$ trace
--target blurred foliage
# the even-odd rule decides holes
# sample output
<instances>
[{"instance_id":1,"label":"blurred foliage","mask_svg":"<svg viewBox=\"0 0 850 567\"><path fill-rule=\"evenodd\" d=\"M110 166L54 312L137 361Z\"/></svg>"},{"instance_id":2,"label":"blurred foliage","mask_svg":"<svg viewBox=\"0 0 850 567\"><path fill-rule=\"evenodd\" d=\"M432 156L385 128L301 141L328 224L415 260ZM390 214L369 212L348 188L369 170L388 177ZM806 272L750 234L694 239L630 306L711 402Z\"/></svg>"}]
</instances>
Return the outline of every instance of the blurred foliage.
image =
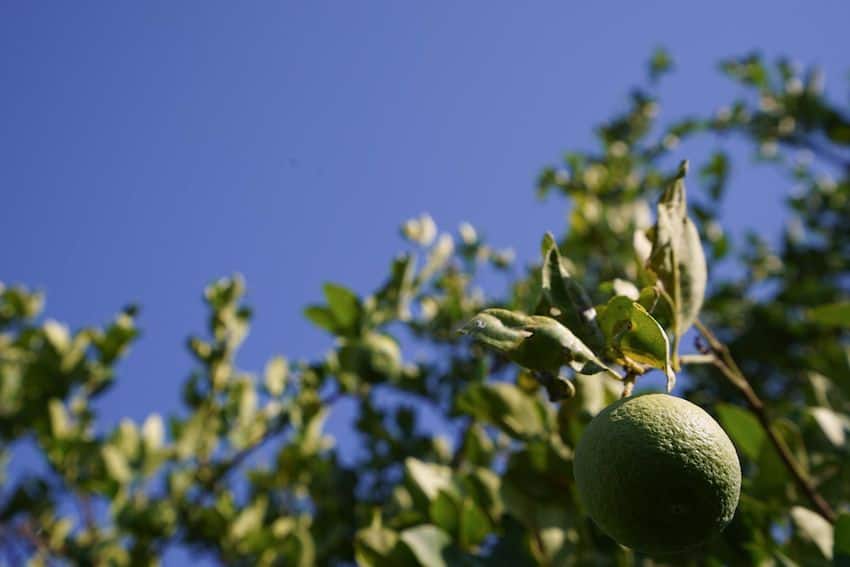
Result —
<instances>
[{"instance_id":1,"label":"blurred foliage","mask_svg":"<svg viewBox=\"0 0 850 567\"><path fill-rule=\"evenodd\" d=\"M261 374L245 373L234 361L251 319L240 277L221 279L205 289L209 328L186 342L195 367L182 385L183 412L102 428L95 405L114 382L116 366L138 336L134 305L105 325L74 330L42 316L43 297L24 287L0 287L0 556L7 564L154 565L169 546L180 545L229 565L517 565L848 565L850 551L850 110L825 97L820 73L782 60L770 64L757 54L724 61L719 69L741 87L742 96L712 113L661 123L656 88L675 63L660 49L651 56L646 85L633 89L626 108L596 129L598 144L541 171L538 197L565 199L570 213L561 233L544 237L540 262L517 267L511 251L494 248L467 223L453 233L441 232L427 214L401 226L410 249L390 263L388 277L364 297L337 283L325 285L323 301L304 309L307 319L336 338L334 349L311 363L272 356ZM575 494L571 464L576 443L591 417L655 368L668 376L685 371L678 391L716 415L739 449L745 475L741 504L731 525L714 542L676 558L639 556L609 540L585 515ZM759 189L736 186L729 141L751 143L756 160L776 170L794 186L786 200L787 226L781 235L732 234L721 215L726 194ZM698 315L726 344L767 409L759 415L713 365L684 366L706 347L686 332ZM359 445L345 462L323 424L342 399L354 402ZM675 148L691 139L709 140L716 148L692 164L688 201ZM777 452L768 431L787 449L805 478L838 515L825 519ZM9 459L30 445L45 466L26 472L6 470ZM480 281L495 270L512 281L506 297L487 297ZM453 439L432 435L436 418Z\"/></svg>"}]
</instances>

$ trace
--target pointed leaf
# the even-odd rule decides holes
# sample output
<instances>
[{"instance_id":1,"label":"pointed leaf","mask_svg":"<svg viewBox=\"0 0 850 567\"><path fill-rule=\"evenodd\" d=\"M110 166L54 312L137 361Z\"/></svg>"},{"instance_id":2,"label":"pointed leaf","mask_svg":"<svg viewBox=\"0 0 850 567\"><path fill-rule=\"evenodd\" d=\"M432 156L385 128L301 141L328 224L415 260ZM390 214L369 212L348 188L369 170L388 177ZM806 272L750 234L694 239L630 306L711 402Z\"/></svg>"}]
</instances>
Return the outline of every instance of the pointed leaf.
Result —
<instances>
[{"instance_id":1,"label":"pointed leaf","mask_svg":"<svg viewBox=\"0 0 850 567\"><path fill-rule=\"evenodd\" d=\"M381 521L380 512L376 511L370 526L357 532L355 539L355 558L358 565L369 567L388 566L392 564L390 557L398 541L398 534L394 530L384 527Z\"/></svg>"},{"instance_id":2,"label":"pointed leaf","mask_svg":"<svg viewBox=\"0 0 850 567\"><path fill-rule=\"evenodd\" d=\"M393 260L389 278L375 296L378 307L386 312L381 314L384 319L397 318L404 321L410 318L409 305L414 292L414 257L410 254L405 254Z\"/></svg>"},{"instance_id":3,"label":"pointed leaf","mask_svg":"<svg viewBox=\"0 0 850 567\"><path fill-rule=\"evenodd\" d=\"M63 402L57 398L51 398L48 403L48 410L51 432L56 438L61 439L67 437L71 431L71 427L69 418Z\"/></svg>"},{"instance_id":4,"label":"pointed leaf","mask_svg":"<svg viewBox=\"0 0 850 567\"><path fill-rule=\"evenodd\" d=\"M328 303L328 307L336 323L337 330L342 334L350 336L356 335L361 321L363 308L359 299L356 294L344 287L333 283L326 283L323 288L326 299Z\"/></svg>"},{"instance_id":5,"label":"pointed leaf","mask_svg":"<svg viewBox=\"0 0 850 567\"><path fill-rule=\"evenodd\" d=\"M329 309L323 306L317 305L312 305L304 308L304 314L313 324L332 333L337 333L337 324L333 315Z\"/></svg>"},{"instance_id":6,"label":"pointed leaf","mask_svg":"<svg viewBox=\"0 0 850 567\"><path fill-rule=\"evenodd\" d=\"M790 513L792 521L799 536L805 541L813 543L820 551L826 559L832 559L833 555L834 535L833 526L825 519L817 513L800 506L793 506Z\"/></svg>"},{"instance_id":7,"label":"pointed leaf","mask_svg":"<svg viewBox=\"0 0 850 567\"><path fill-rule=\"evenodd\" d=\"M570 275L568 270L560 256L556 243L551 234L547 233L543 240L544 258L541 276L541 282L544 295L551 307L555 308L558 312L555 318L574 333L595 352L599 351L604 343L600 329L596 321L596 313L590 298L582 287Z\"/></svg>"},{"instance_id":8,"label":"pointed leaf","mask_svg":"<svg viewBox=\"0 0 850 567\"><path fill-rule=\"evenodd\" d=\"M847 432L850 431L850 418L837 412L825 407L809 408L809 411L829 441L836 447L844 447L847 436Z\"/></svg>"},{"instance_id":9,"label":"pointed leaf","mask_svg":"<svg viewBox=\"0 0 850 567\"><path fill-rule=\"evenodd\" d=\"M674 310L667 296L654 286L649 286L641 290L637 302L643 306L664 329L673 329Z\"/></svg>"},{"instance_id":10,"label":"pointed leaf","mask_svg":"<svg viewBox=\"0 0 850 567\"><path fill-rule=\"evenodd\" d=\"M405 530L401 534L400 539L410 550L418 562L423 567L449 567L450 556L449 551L451 543L451 538L447 533L435 526L426 524Z\"/></svg>"},{"instance_id":11,"label":"pointed leaf","mask_svg":"<svg viewBox=\"0 0 850 567\"><path fill-rule=\"evenodd\" d=\"M568 329L552 318L543 316L528 316L524 314L503 309L487 309L475 316L462 330L488 345L504 353L513 361L522 366L531 370L548 372L557 375L560 367L567 363L572 363L580 369L588 362L592 362L599 367L608 370L604 363L576 336Z\"/></svg>"},{"instance_id":12,"label":"pointed leaf","mask_svg":"<svg viewBox=\"0 0 850 567\"><path fill-rule=\"evenodd\" d=\"M119 449L112 445L104 445L101 449L101 453L107 472L111 478L121 484L127 484L132 478L132 472L128 464L125 456L121 453Z\"/></svg>"},{"instance_id":13,"label":"pointed leaf","mask_svg":"<svg viewBox=\"0 0 850 567\"><path fill-rule=\"evenodd\" d=\"M528 324L528 317L523 314L502 309L488 309L479 313L462 328L460 332L467 333L487 345L507 354L519 348L525 338L529 337L531 333L523 329Z\"/></svg>"},{"instance_id":14,"label":"pointed leaf","mask_svg":"<svg viewBox=\"0 0 850 567\"><path fill-rule=\"evenodd\" d=\"M593 374L603 368L616 376L596 355L592 350L567 328L552 318L543 316L531 316L526 329L532 332L532 337L524 343L528 345L527 354L538 360L545 360L543 353L537 352L544 349L553 350L553 345L560 345L562 352L562 361L557 367L540 365L538 369L546 370L556 373L562 362L568 362L578 371L584 368L587 363L592 363L594 367ZM534 367L526 365L528 367L534 369Z\"/></svg>"},{"instance_id":15,"label":"pointed leaf","mask_svg":"<svg viewBox=\"0 0 850 567\"><path fill-rule=\"evenodd\" d=\"M429 508L429 515L434 524L448 533L453 535L457 532L460 520L459 513L459 503L454 495L445 490L440 490L431 504Z\"/></svg>"},{"instance_id":16,"label":"pointed leaf","mask_svg":"<svg viewBox=\"0 0 850 567\"><path fill-rule=\"evenodd\" d=\"M454 241L450 234L442 234L430 251L425 264L417 277L417 283L423 282L435 274L445 266L451 258L454 251Z\"/></svg>"},{"instance_id":17,"label":"pointed leaf","mask_svg":"<svg viewBox=\"0 0 850 567\"><path fill-rule=\"evenodd\" d=\"M289 366L287 360L281 356L277 356L268 361L265 368L265 386L270 395L277 397L281 395L284 391L289 371Z\"/></svg>"},{"instance_id":18,"label":"pointed leaf","mask_svg":"<svg viewBox=\"0 0 850 567\"><path fill-rule=\"evenodd\" d=\"M475 546L482 542L492 529L492 526L485 512L474 503L471 499L466 498L461 502L459 524L460 524L459 539L460 546L465 549Z\"/></svg>"},{"instance_id":19,"label":"pointed leaf","mask_svg":"<svg viewBox=\"0 0 850 567\"><path fill-rule=\"evenodd\" d=\"M671 186L665 191L658 205L658 216L656 224L650 231L650 239L653 247L646 266L663 285L665 290L672 299L675 306L677 332L679 336L683 335L698 316L703 302L707 280L707 267L701 241L695 225L688 216L684 178L687 171L687 162L682 162L678 175Z\"/></svg>"},{"instance_id":20,"label":"pointed leaf","mask_svg":"<svg viewBox=\"0 0 850 567\"><path fill-rule=\"evenodd\" d=\"M451 490L452 482L451 480L452 476L451 469L444 466L425 462L412 458L407 458L404 464L406 476L410 481L415 489L419 491L428 501L432 501L437 498L441 490Z\"/></svg>"}]
</instances>

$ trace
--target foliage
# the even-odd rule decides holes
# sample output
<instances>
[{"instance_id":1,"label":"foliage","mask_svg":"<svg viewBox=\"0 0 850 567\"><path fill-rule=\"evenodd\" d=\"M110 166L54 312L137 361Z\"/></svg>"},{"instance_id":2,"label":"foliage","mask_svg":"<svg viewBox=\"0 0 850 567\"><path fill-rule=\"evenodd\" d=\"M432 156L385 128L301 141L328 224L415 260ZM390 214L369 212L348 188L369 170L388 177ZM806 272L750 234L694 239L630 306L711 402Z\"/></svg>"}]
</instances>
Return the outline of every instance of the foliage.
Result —
<instances>
[{"instance_id":1,"label":"foliage","mask_svg":"<svg viewBox=\"0 0 850 567\"><path fill-rule=\"evenodd\" d=\"M116 365L138 336L133 305L106 325L75 330L41 316L42 296L21 287L0 287L0 450L4 462L30 445L45 464L39 471L5 475L0 496L0 550L9 563L153 564L170 545L182 545L231 565L626 565L693 564L823 565L850 561L850 312L847 301L850 261L850 114L825 97L817 70L800 71L785 59L770 65L757 54L725 61L720 68L746 95L712 114L659 123L657 87L673 60L661 50L652 56L647 85L633 89L626 109L598 127L596 148L566 154L564 163L543 169L537 191L541 198L564 197L571 209L562 234L544 236L540 263L519 270L510 252L494 249L467 224L455 234L441 233L427 215L401 227L411 249L391 262L388 278L372 293L361 297L338 283L324 286L324 302L305 309L306 318L336 338L334 350L310 363L273 356L260 376L238 369L234 359L251 322L240 277L221 279L204 290L210 328L187 342L196 367L182 386L183 412L102 428L94 405L114 383ZM652 384L655 369L680 393L717 417L738 447L744 470L744 490L736 516L720 538L682 558L646 557L614 544L586 517L574 493L573 450L590 418L638 381ZM734 181L728 143L752 143L758 161L786 176L797 187L787 199L788 228L777 238L729 232L721 215L725 194ZM353 463L346 464L322 424L342 398L355 402L360 443ZM690 199L685 198L686 167L672 162L678 145L693 140L716 145L707 158L692 165ZM505 297L486 297L478 287L494 269L512 278ZM433 437L423 406L456 438ZM654 225L649 205L659 203Z\"/></svg>"}]
</instances>

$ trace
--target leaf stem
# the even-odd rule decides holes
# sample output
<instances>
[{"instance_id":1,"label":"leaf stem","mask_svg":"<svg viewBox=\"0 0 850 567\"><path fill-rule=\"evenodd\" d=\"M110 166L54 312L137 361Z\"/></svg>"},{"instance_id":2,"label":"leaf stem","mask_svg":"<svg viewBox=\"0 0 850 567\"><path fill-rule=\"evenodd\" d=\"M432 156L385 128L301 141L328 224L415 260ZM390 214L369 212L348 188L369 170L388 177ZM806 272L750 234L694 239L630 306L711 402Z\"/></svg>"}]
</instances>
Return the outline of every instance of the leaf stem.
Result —
<instances>
[{"instance_id":1,"label":"leaf stem","mask_svg":"<svg viewBox=\"0 0 850 567\"><path fill-rule=\"evenodd\" d=\"M815 507L816 511L830 523L834 524L837 517L835 512L830 505L819 493L800 464L776 432L772 425L766 408L763 402L754 391L749 381L740 369L732 356L728 347L720 339L698 319L694 324L708 343L709 352L713 359L713 363L723 374L740 392L746 400L751 412L755 415L770 441L797 485L803 492Z\"/></svg>"}]
</instances>

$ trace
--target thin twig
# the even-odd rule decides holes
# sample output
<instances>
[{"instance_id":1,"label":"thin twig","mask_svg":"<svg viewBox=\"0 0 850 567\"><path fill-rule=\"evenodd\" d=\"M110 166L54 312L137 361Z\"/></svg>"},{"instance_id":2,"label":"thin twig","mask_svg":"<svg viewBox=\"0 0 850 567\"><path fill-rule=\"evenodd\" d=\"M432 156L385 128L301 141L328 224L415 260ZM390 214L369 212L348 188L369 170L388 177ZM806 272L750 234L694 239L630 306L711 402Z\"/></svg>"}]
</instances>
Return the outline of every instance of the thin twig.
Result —
<instances>
[{"instance_id":1,"label":"thin twig","mask_svg":"<svg viewBox=\"0 0 850 567\"><path fill-rule=\"evenodd\" d=\"M819 493L802 467L775 431L763 402L754 391L747 378L737 365L727 346L718 339L701 321L697 320L695 326L706 340L714 358L714 364L733 385L739 390L746 400L751 412L755 415L781 459L784 465L798 486L813 504L817 512L828 521L834 524L837 517L835 512L829 504Z\"/></svg>"},{"instance_id":2,"label":"thin twig","mask_svg":"<svg viewBox=\"0 0 850 567\"><path fill-rule=\"evenodd\" d=\"M97 533L97 524L90 495L75 491L75 495L77 499L78 505L83 522L87 530L93 533Z\"/></svg>"},{"instance_id":3,"label":"thin twig","mask_svg":"<svg viewBox=\"0 0 850 567\"><path fill-rule=\"evenodd\" d=\"M716 360L715 354L686 354L680 355L679 360L681 365L691 365L710 364L714 364Z\"/></svg>"}]
</instances>

